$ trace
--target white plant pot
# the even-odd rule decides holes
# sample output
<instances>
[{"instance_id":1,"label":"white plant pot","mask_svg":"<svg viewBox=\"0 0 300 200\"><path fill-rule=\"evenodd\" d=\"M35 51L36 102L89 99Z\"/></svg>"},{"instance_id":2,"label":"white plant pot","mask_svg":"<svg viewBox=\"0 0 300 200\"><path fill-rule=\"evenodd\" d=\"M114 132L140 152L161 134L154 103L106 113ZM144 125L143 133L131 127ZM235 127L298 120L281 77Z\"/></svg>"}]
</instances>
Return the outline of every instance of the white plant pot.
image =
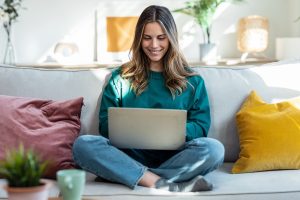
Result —
<instances>
[{"instance_id":1,"label":"white plant pot","mask_svg":"<svg viewBox=\"0 0 300 200\"><path fill-rule=\"evenodd\" d=\"M200 44L200 60L204 62L213 61L217 60L217 45L214 43L204 43L206 44L202 43L204 44Z\"/></svg>"},{"instance_id":2,"label":"white plant pot","mask_svg":"<svg viewBox=\"0 0 300 200\"><path fill-rule=\"evenodd\" d=\"M276 38L276 59L278 60L291 59L295 59L300 58L299 52L300 50L300 37L285 37L281 38Z\"/></svg>"},{"instance_id":3,"label":"white plant pot","mask_svg":"<svg viewBox=\"0 0 300 200\"><path fill-rule=\"evenodd\" d=\"M42 185L33 187L11 187L5 186L5 189L8 195L8 200L48 200L48 189L51 185L51 182L49 181L44 180L40 182L42 182Z\"/></svg>"}]
</instances>

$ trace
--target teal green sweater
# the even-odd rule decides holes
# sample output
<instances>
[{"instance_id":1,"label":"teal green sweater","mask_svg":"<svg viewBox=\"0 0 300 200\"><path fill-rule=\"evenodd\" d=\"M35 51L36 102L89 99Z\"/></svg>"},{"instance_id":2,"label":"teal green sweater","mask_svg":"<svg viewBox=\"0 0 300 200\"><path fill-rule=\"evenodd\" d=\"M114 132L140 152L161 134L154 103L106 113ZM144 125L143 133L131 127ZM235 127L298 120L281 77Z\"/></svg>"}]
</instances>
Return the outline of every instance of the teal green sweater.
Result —
<instances>
[{"instance_id":1,"label":"teal green sweater","mask_svg":"<svg viewBox=\"0 0 300 200\"><path fill-rule=\"evenodd\" d=\"M210 126L210 111L207 93L203 79L199 75L188 77L189 84L187 84L187 89L180 95L173 98L169 89L165 86L163 73L150 71L150 73L148 85L145 91L137 97L130 88L130 84L128 80L121 78L119 69L113 71L110 79L103 92L99 116L100 123L99 126L100 134L105 137L108 137L108 124L107 109L110 107L154 108L175 109L180 109L187 110L186 141L201 137L206 137Z\"/></svg>"}]
</instances>

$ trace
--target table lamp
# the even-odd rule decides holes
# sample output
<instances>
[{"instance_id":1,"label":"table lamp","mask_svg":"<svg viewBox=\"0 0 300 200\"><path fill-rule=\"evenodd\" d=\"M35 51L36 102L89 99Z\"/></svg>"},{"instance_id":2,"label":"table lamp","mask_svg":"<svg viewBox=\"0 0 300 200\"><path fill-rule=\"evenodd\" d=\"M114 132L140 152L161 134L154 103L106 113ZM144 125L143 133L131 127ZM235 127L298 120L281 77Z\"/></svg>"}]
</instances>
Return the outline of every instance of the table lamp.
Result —
<instances>
[{"instance_id":1,"label":"table lamp","mask_svg":"<svg viewBox=\"0 0 300 200\"><path fill-rule=\"evenodd\" d=\"M265 51L268 45L268 35L269 23L267 18L261 16L255 15L251 15L253 16L248 16L240 19L238 23L237 38L237 46L239 50L243 53L241 57L241 62L245 62L248 55L251 54L258 55L256 54Z\"/></svg>"}]
</instances>

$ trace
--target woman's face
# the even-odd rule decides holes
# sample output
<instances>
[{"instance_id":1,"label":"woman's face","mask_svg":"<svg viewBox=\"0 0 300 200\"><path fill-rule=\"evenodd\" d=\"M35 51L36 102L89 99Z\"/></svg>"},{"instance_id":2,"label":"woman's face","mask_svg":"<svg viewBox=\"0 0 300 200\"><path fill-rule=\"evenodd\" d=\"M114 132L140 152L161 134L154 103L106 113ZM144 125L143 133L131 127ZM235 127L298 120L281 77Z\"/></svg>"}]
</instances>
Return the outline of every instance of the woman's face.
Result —
<instances>
[{"instance_id":1,"label":"woman's face","mask_svg":"<svg viewBox=\"0 0 300 200\"><path fill-rule=\"evenodd\" d=\"M142 41L141 45L144 52L148 57L153 65L153 63L161 62L163 57L167 51L169 46L169 40L166 34L163 30L158 22L150 22L152 23L147 23L144 28L144 32L142 37Z\"/></svg>"}]
</instances>

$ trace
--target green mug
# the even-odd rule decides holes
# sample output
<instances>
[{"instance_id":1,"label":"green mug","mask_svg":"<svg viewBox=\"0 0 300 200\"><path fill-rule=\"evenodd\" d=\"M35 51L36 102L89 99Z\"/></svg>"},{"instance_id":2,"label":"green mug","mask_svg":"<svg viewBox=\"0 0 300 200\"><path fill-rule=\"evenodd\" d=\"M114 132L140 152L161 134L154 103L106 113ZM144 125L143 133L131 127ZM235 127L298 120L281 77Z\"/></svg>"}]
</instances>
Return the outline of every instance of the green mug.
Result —
<instances>
[{"instance_id":1,"label":"green mug","mask_svg":"<svg viewBox=\"0 0 300 200\"><path fill-rule=\"evenodd\" d=\"M76 169L68 169L64 170L61 170L56 173L58 185L59 186L63 199L64 200L80 200L83 193L84 187L85 185L86 175L85 171Z\"/></svg>"}]
</instances>

